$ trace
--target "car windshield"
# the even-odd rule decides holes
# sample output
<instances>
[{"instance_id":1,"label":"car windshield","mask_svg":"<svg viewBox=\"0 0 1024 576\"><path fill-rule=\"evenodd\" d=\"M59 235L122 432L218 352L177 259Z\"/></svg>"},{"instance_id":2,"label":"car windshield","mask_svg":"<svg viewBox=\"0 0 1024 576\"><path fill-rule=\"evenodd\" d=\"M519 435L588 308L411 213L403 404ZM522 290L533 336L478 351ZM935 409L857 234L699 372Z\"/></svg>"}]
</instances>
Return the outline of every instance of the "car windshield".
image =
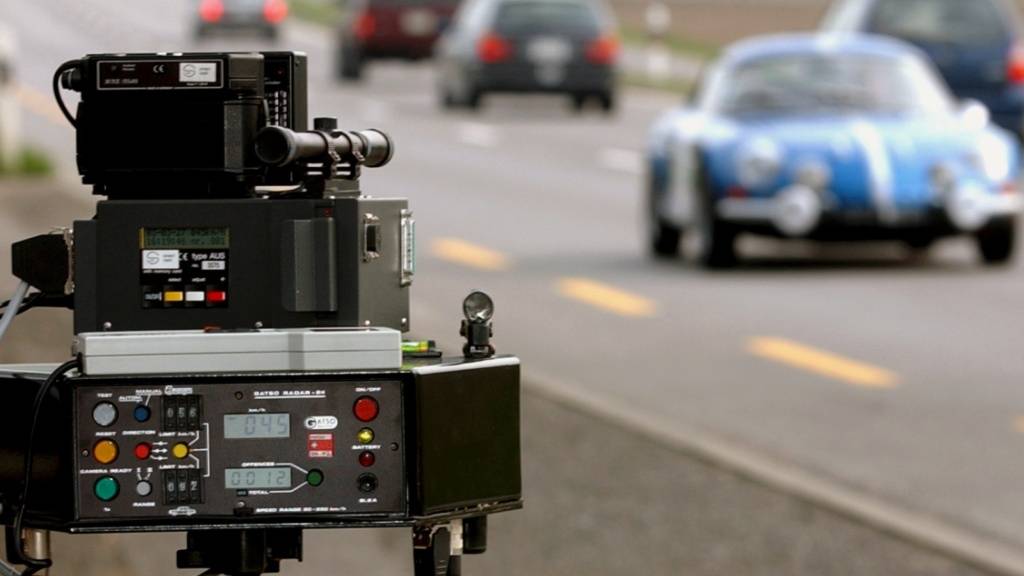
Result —
<instances>
[{"instance_id":1,"label":"car windshield","mask_svg":"<svg viewBox=\"0 0 1024 576\"><path fill-rule=\"evenodd\" d=\"M919 42L970 44L1006 41L1011 32L1009 20L992 0L879 0L872 14L871 27L873 32Z\"/></svg>"},{"instance_id":2,"label":"car windshield","mask_svg":"<svg viewBox=\"0 0 1024 576\"><path fill-rule=\"evenodd\" d=\"M719 75L705 102L718 113L734 116L773 114L867 113L903 115L948 113L953 107L951 96L932 71L915 58L852 54L802 54L767 57L745 62Z\"/></svg>"},{"instance_id":3,"label":"car windshield","mask_svg":"<svg viewBox=\"0 0 1024 576\"><path fill-rule=\"evenodd\" d=\"M512 35L539 32L572 32L597 33L601 27L595 8L580 2L531 2L515 1L502 4L497 12L496 23L496 31L501 34Z\"/></svg>"}]
</instances>

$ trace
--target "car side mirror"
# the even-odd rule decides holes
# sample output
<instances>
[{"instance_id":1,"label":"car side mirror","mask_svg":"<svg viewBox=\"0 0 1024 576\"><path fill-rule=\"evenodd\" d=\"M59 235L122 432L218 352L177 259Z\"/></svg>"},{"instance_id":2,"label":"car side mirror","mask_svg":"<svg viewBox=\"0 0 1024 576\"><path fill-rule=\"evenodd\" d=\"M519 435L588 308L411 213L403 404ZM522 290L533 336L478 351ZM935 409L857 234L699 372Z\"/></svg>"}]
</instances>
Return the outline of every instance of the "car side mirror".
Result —
<instances>
[{"instance_id":1,"label":"car side mirror","mask_svg":"<svg viewBox=\"0 0 1024 576\"><path fill-rule=\"evenodd\" d=\"M991 114L988 108L979 101L972 99L967 99L961 102L958 112L959 117L970 127L979 129L988 126L991 120Z\"/></svg>"}]
</instances>

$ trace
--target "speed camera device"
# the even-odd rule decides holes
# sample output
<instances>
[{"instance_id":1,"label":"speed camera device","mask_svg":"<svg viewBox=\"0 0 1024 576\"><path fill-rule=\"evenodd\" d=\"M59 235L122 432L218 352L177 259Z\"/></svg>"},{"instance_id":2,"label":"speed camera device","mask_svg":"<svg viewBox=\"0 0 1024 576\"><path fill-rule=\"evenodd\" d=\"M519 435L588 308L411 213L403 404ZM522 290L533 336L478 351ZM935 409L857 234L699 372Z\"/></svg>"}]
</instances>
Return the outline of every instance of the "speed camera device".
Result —
<instances>
[{"instance_id":1,"label":"speed camera device","mask_svg":"<svg viewBox=\"0 0 1024 576\"><path fill-rule=\"evenodd\" d=\"M495 354L491 341L494 301L475 291L463 302L464 357L448 358L430 341L410 342L409 294L415 273L415 223L406 200L365 197L359 185L362 169L387 166L396 149L390 137L379 130L345 131L331 118L318 118L307 127L307 57L296 52L263 53L92 55L61 65L53 79L59 106L76 129L80 175L100 197L95 217L64 230L20 241L12 249L13 272L24 284L4 308L0 338L15 315L37 306L64 306L74 309L73 359L59 366L5 366L0 371L5 393L0 448L12 464L0 468L0 517L7 527L7 559L28 575L50 565L37 537L50 529L75 533L173 531L188 533L176 564L217 574L246 575L278 572L282 560L301 559L304 528L412 527L415 574L460 574L462 556L487 549L487 516L522 507L519 359ZM74 114L61 96L70 90L81 94Z\"/></svg>"}]
</instances>

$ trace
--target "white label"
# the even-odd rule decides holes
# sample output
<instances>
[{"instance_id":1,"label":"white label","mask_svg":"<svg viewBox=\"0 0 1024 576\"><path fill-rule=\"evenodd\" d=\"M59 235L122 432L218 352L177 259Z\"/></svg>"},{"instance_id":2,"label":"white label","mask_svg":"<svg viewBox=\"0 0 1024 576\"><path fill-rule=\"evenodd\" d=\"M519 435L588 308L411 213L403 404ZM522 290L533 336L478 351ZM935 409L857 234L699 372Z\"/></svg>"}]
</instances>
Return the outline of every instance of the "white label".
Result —
<instances>
[{"instance_id":1,"label":"white label","mask_svg":"<svg viewBox=\"0 0 1024 576\"><path fill-rule=\"evenodd\" d=\"M201 302L205 301L205 292L186 292L186 302Z\"/></svg>"},{"instance_id":2,"label":"white label","mask_svg":"<svg viewBox=\"0 0 1024 576\"><path fill-rule=\"evenodd\" d=\"M313 416L306 418L305 423L306 430L333 430L337 428L339 423L337 418L333 416Z\"/></svg>"},{"instance_id":3,"label":"white label","mask_svg":"<svg viewBox=\"0 0 1024 576\"><path fill-rule=\"evenodd\" d=\"M179 73L179 81L190 83L215 83L217 80L217 63L209 62L202 63L190 62L185 62L180 64Z\"/></svg>"},{"instance_id":4,"label":"white label","mask_svg":"<svg viewBox=\"0 0 1024 576\"><path fill-rule=\"evenodd\" d=\"M176 270L181 267L180 260L180 251L176 250L147 250L142 252L142 268L145 270Z\"/></svg>"},{"instance_id":5,"label":"white label","mask_svg":"<svg viewBox=\"0 0 1024 576\"><path fill-rule=\"evenodd\" d=\"M226 262L222 261L203 261L201 265L203 270L226 270Z\"/></svg>"}]
</instances>

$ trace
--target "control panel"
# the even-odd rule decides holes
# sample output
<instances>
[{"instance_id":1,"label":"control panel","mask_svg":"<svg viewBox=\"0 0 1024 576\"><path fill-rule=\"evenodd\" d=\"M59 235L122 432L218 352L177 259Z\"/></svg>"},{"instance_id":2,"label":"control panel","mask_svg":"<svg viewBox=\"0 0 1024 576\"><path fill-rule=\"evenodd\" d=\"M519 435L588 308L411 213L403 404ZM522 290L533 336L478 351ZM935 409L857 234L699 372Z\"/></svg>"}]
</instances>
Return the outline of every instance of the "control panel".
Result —
<instances>
[{"instance_id":1,"label":"control panel","mask_svg":"<svg viewBox=\"0 0 1024 576\"><path fill-rule=\"evenodd\" d=\"M141 256L141 300L143 308L206 308L227 307L229 303L228 290L229 239L231 231L227 228L142 228L139 232Z\"/></svg>"},{"instance_id":2,"label":"control panel","mask_svg":"<svg viewBox=\"0 0 1024 576\"><path fill-rule=\"evenodd\" d=\"M400 516L407 513L401 381L395 380L329 380L319 381L257 378L215 381L178 379L170 386L165 381L147 383L139 379L77 388L75 399L77 512L79 521L120 519L177 520L220 518L228 521L252 518L266 519L314 515L363 517Z\"/></svg>"}]
</instances>

